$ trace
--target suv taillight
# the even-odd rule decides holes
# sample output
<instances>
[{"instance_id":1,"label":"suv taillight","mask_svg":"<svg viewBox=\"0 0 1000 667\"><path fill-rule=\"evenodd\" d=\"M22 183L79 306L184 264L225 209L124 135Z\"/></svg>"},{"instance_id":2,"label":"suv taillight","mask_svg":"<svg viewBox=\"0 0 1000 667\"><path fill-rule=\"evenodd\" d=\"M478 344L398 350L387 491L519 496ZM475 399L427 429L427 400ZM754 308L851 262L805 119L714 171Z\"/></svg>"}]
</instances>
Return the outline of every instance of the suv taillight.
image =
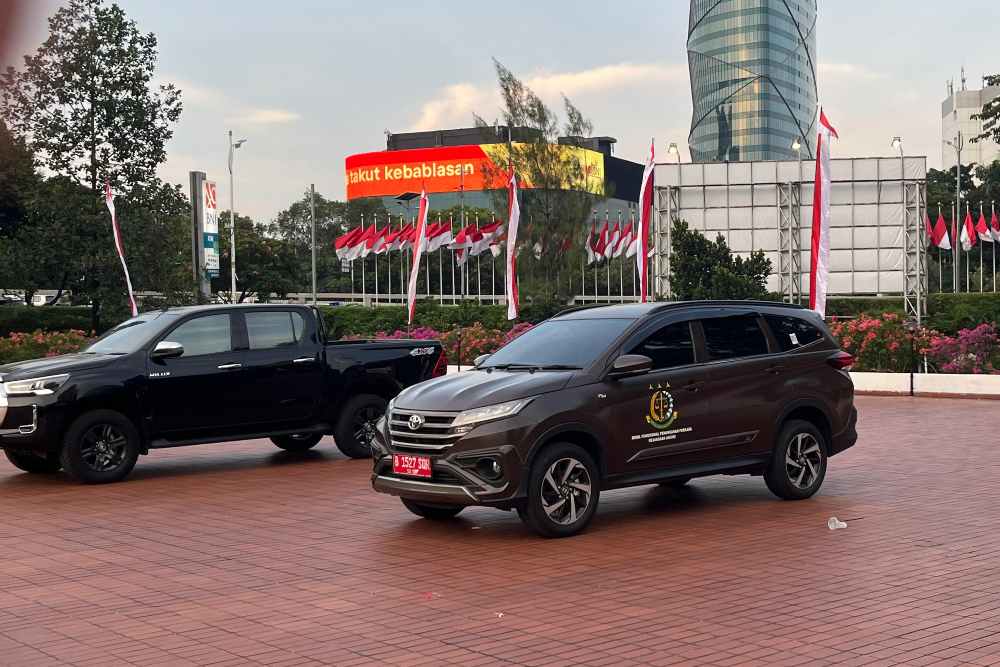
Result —
<instances>
[{"instance_id":1,"label":"suv taillight","mask_svg":"<svg viewBox=\"0 0 1000 667\"><path fill-rule=\"evenodd\" d=\"M828 358L828 363L836 369L841 370L848 370L852 367L856 360L854 356L844 351L839 351Z\"/></svg>"},{"instance_id":2,"label":"suv taillight","mask_svg":"<svg viewBox=\"0 0 1000 667\"><path fill-rule=\"evenodd\" d=\"M448 360L443 348L432 372L432 378L435 378L445 376L447 373Z\"/></svg>"}]
</instances>

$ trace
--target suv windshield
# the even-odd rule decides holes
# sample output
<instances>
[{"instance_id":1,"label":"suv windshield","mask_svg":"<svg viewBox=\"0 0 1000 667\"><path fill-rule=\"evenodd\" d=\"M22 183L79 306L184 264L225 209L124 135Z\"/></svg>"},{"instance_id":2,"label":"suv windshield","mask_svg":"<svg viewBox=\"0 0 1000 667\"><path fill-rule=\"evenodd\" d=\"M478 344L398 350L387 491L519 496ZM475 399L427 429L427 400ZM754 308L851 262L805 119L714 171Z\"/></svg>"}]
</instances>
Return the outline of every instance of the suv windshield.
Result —
<instances>
[{"instance_id":1,"label":"suv windshield","mask_svg":"<svg viewBox=\"0 0 1000 667\"><path fill-rule=\"evenodd\" d=\"M86 353L97 354L128 354L136 351L163 330L163 322L153 323L164 314L160 312L152 312L126 321L107 332L82 351Z\"/></svg>"},{"instance_id":2,"label":"suv windshield","mask_svg":"<svg viewBox=\"0 0 1000 667\"><path fill-rule=\"evenodd\" d=\"M489 357L480 368L517 367L574 369L588 367L635 321L628 319L574 319L550 320L542 323L518 337Z\"/></svg>"}]
</instances>

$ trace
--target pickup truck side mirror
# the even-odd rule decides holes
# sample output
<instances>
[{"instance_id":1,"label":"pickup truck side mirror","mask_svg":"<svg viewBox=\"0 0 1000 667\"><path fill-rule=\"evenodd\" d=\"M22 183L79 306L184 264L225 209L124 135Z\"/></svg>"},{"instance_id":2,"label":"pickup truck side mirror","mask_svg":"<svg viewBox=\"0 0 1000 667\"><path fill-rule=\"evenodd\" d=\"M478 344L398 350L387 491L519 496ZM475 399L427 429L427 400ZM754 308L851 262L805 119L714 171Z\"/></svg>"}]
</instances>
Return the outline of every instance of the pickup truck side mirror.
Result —
<instances>
[{"instance_id":1,"label":"pickup truck side mirror","mask_svg":"<svg viewBox=\"0 0 1000 667\"><path fill-rule=\"evenodd\" d=\"M487 354L483 354L476 357L473 361L474 367L478 367L486 361L491 355Z\"/></svg>"},{"instance_id":2,"label":"pickup truck side mirror","mask_svg":"<svg viewBox=\"0 0 1000 667\"><path fill-rule=\"evenodd\" d=\"M184 351L183 345L179 343L168 341L161 341L156 345L151 354L151 358L155 360L162 360L179 357L183 355Z\"/></svg>"},{"instance_id":3,"label":"pickup truck side mirror","mask_svg":"<svg viewBox=\"0 0 1000 667\"><path fill-rule=\"evenodd\" d=\"M652 368L653 363L651 358L645 355L631 354L627 354L619 357L615 360L608 374L608 378L620 379L644 374L649 372Z\"/></svg>"}]
</instances>

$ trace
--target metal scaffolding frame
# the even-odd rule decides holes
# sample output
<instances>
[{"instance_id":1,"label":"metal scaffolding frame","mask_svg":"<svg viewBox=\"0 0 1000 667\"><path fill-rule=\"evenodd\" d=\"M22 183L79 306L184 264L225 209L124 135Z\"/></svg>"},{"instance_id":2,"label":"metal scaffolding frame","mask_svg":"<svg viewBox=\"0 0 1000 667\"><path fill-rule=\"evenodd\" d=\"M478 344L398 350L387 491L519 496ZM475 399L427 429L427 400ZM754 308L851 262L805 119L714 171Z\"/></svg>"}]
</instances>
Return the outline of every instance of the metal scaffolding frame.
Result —
<instances>
[{"instance_id":1,"label":"metal scaffolding frame","mask_svg":"<svg viewBox=\"0 0 1000 667\"><path fill-rule=\"evenodd\" d=\"M922 237L924 230L923 220L926 213L926 193L925 184L912 181L903 181L904 218L904 288L903 295L906 316L915 318L918 324L922 322L926 309L924 296L927 290L926 273L923 269L926 259L925 241Z\"/></svg>"},{"instance_id":2,"label":"metal scaffolding frame","mask_svg":"<svg viewBox=\"0 0 1000 667\"><path fill-rule=\"evenodd\" d=\"M779 226L778 230L780 291L788 303L801 303L802 296L801 263L801 183L788 182L779 187Z\"/></svg>"},{"instance_id":3,"label":"metal scaffolding frame","mask_svg":"<svg viewBox=\"0 0 1000 667\"><path fill-rule=\"evenodd\" d=\"M655 251L654 272L654 294L657 299L671 297L670 274L670 255L672 244L671 231L672 223L679 208L680 187L670 187L668 188L657 188L657 205L654 247Z\"/></svg>"}]
</instances>

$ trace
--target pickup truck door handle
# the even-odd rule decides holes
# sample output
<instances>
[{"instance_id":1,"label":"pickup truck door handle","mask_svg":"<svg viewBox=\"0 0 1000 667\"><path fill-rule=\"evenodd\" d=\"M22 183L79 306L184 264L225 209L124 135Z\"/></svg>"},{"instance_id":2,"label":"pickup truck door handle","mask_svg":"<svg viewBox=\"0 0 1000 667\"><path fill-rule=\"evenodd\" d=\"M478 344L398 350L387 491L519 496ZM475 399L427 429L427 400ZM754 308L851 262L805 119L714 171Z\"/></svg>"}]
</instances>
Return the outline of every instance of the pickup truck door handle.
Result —
<instances>
[{"instance_id":1,"label":"pickup truck door handle","mask_svg":"<svg viewBox=\"0 0 1000 667\"><path fill-rule=\"evenodd\" d=\"M785 370L785 366L781 364L775 364L766 368L766 372L777 375L781 373Z\"/></svg>"},{"instance_id":2,"label":"pickup truck door handle","mask_svg":"<svg viewBox=\"0 0 1000 667\"><path fill-rule=\"evenodd\" d=\"M216 367L220 370L232 370L242 368L242 363L228 363L227 364L223 364Z\"/></svg>"},{"instance_id":3,"label":"pickup truck door handle","mask_svg":"<svg viewBox=\"0 0 1000 667\"><path fill-rule=\"evenodd\" d=\"M294 359L292 363L297 364L301 364L315 362L316 359L313 357L303 357Z\"/></svg>"},{"instance_id":4,"label":"pickup truck door handle","mask_svg":"<svg viewBox=\"0 0 1000 667\"><path fill-rule=\"evenodd\" d=\"M683 388L687 391L694 393L700 391L704 384L704 381L697 381L693 380L685 384Z\"/></svg>"}]
</instances>

